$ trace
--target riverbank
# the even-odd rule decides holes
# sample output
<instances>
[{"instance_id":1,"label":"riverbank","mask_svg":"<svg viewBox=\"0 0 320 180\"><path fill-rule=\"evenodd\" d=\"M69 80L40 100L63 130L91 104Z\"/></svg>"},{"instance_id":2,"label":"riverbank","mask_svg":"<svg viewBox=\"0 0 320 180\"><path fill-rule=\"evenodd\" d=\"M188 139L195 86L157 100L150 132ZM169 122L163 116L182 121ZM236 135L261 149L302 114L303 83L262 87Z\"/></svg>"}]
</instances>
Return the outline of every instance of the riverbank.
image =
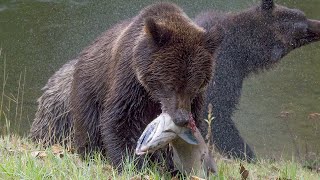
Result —
<instances>
[{"instance_id":1,"label":"riverbank","mask_svg":"<svg viewBox=\"0 0 320 180\"><path fill-rule=\"evenodd\" d=\"M55 146L45 149L38 145L31 142L25 138L12 135L10 136L0 136L0 179L87 179L125 179L138 180L171 179L169 172L161 172L161 167L146 168L138 172L134 167L133 163L128 162L124 173L120 175L97 154L92 160L88 161L81 160L78 155L74 153L72 149L65 149L59 146ZM260 160L255 164L250 164L245 162L241 162L237 160L228 160L221 157L216 157L218 165L219 171L217 176L212 176L212 179L241 179L248 175L247 179L301 179L316 180L320 179L320 172L315 169L311 170L294 161L285 161L280 159L273 162L264 160ZM242 174L240 174L240 163L242 166Z\"/></svg>"}]
</instances>

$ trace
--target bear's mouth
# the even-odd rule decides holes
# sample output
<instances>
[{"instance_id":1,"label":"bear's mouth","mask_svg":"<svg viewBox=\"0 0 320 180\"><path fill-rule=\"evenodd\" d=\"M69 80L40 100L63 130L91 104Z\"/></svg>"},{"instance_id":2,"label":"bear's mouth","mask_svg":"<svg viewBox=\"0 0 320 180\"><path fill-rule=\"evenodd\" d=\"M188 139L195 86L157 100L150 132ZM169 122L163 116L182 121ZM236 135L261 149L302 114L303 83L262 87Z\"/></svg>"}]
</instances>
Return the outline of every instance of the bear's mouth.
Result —
<instances>
[{"instance_id":1,"label":"bear's mouth","mask_svg":"<svg viewBox=\"0 0 320 180\"><path fill-rule=\"evenodd\" d=\"M162 113L148 125L138 140L135 152L137 155L141 155L154 152L155 151L162 148L174 140L174 139L179 138L183 139L184 141L190 144L196 145L198 144L198 140L197 139L193 134L194 123L191 123L186 127L177 126L173 121L171 117L166 113Z\"/></svg>"},{"instance_id":2,"label":"bear's mouth","mask_svg":"<svg viewBox=\"0 0 320 180\"><path fill-rule=\"evenodd\" d=\"M292 43L293 49L295 49L305 45L308 44L319 41L320 39L320 22L319 20L315 20L309 19L307 21L308 27L305 34L301 37L297 39L296 38L294 43Z\"/></svg>"}]
</instances>

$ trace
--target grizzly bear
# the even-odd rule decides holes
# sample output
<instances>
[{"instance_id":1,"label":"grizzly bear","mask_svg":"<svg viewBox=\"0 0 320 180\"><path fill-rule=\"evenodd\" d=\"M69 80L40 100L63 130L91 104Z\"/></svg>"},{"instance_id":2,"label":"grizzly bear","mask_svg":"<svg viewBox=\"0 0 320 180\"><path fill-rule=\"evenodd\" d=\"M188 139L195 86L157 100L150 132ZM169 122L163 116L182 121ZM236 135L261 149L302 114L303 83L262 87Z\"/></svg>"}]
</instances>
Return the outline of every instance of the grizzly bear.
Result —
<instances>
[{"instance_id":1,"label":"grizzly bear","mask_svg":"<svg viewBox=\"0 0 320 180\"><path fill-rule=\"evenodd\" d=\"M195 22L207 30L213 27L220 26L224 33L224 37L216 53L216 68L213 74L213 78L207 90L206 107L210 102L213 106L213 114L215 118L212 125L212 141L219 150L228 153L232 156L244 159L247 157L250 161L255 155L250 147L246 144L232 120L232 115L235 110L240 98L243 81L248 75L269 69L277 63L292 50L319 40L320 38L320 21L307 19L305 15L302 11L295 9L290 9L283 6L277 5L271 0L262 0L261 4L239 13L230 13L226 14L213 11L202 13L195 18Z\"/></svg>"},{"instance_id":2,"label":"grizzly bear","mask_svg":"<svg viewBox=\"0 0 320 180\"><path fill-rule=\"evenodd\" d=\"M168 113L176 124L182 126L188 123L192 115L198 125L202 121L201 117L205 90L210 81L214 67L214 51L218 45L221 38L219 29L214 28L207 32L195 23L177 6L169 3L159 3L145 8L136 16L114 26L97 39L94 43L87 48L74 60L63 66L48 82L44 89L44 93L39 99L39 107L34 121L31 128L31 138L36 141L41 140L47 145L68 140L63 138L72 135L77 152L83 155L88 154L96 150L102 151L115 167L120 167L126 153L133 153L138 139L146 126L162 112Z\"/></svg>"}]
</instances>

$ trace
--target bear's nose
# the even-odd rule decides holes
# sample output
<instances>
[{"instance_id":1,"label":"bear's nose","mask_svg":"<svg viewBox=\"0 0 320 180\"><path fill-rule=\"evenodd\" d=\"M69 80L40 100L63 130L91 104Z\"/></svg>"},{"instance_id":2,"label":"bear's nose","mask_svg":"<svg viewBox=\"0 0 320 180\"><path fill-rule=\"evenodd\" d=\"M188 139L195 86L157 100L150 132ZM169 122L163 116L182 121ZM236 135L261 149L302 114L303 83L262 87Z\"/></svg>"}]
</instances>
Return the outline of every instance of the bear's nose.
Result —
<instances>
[{"instance_id":1,"label":"bear's nose","mask_svg":"<svg viewBox=\"0 0 320 180\"><path fill-rule=\"evenodd\" d=\"M189 112L183 109L178 109L174 114L173 122L178 126L186 126L189 122Z\"/></svg>"}]
</instances>

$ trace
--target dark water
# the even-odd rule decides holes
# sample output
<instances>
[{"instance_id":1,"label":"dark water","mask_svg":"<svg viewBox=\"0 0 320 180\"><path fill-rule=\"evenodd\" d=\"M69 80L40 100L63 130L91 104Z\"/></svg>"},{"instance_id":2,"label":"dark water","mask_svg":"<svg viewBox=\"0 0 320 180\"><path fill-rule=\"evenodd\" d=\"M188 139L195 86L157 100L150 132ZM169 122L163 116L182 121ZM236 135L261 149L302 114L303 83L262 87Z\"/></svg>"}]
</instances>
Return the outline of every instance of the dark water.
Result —
<instances>
[{"instance_id":1,"label":"dark water","mask_svg":"<svg viewBox=\"0 0 320 180\"><path fill-rule=\"evenodd\" d=\"M21 134L27 133L33 118L36 106L36 100L41 94L41 89L45 84L48 78L65 62L75 56L96 37L102 32L120 20L133 16L142 8L154 1L94 0L0 0L0 47L1 51L0 62L0 108L2 112L0 118L0 132L7 132L6 124L10 123L10 131ZM256 150L260 156L280 154L287 156L298 152L303 154L307 146L308 151L320 152L320 117L312 119L308 118L309 114L320 112L320 42L294 51L286 57L274 70L251 76L245 83L239 111L235 114L235 119L243 135ZM238 11L258 2L257 0L208 0L204 1L180 0L174 2L180 5L190 17L194 17L199 12L206 9L218 9L228 11ZM304 10L309 18L320 19L320 0L279 0L277 3Z\"/></svg>"}]
</instances>

